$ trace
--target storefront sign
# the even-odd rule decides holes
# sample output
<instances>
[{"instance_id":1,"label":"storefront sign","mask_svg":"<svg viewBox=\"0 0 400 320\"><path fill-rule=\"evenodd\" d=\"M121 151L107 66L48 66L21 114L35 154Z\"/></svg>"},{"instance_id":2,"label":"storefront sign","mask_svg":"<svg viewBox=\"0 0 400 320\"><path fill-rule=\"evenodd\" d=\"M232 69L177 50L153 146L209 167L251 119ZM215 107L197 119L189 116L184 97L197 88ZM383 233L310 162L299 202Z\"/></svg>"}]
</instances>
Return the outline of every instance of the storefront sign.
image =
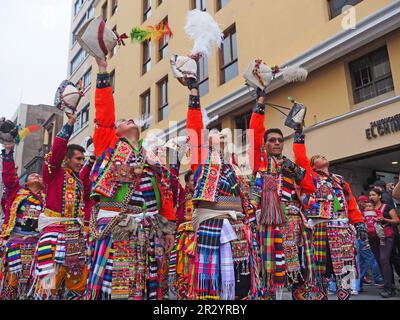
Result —
<instances>
[{"instance_id":1,"label":"storefront sign","mask_svg":"<svg viewBox=\"0 0 400 320\"><path fill-rule=\"evenodd\" d=\"M397 115L376 121L372 122L371 121L370 128L369 128L365 130L367 139L370 140L387 135L395 133L400 131L400 114L397 114Z\"/></svg>"}]
</instances>

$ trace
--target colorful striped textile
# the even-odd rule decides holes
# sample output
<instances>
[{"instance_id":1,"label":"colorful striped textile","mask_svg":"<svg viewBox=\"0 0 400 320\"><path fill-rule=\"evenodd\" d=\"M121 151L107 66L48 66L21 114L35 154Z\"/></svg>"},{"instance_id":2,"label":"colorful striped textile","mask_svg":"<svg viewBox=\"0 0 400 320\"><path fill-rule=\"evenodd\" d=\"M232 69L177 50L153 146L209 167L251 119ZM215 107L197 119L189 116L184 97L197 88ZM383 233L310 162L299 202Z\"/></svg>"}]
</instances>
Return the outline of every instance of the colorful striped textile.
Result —
<instances>
[{"instance_id":1,"label":"colorful striped textile","mask_svg":"<svg viewBox=\"0 0 400 320\"><path fill-rule=\"evenodd\" d=\"M260 225L259 229L260 249L262 261L262 272L264 284L267 291L275 291L275 289L284 287L286 279L285 274L285 260L282 235L280 230L276 227L267 225Z\"/></svg>"},{"instance_id":2,"label":"colorful striped textile","mask_svg":"<svg viewBox=\"0 0 400 320\"><path fill-rule=\"evenodd\" d=\"M224 219L210 219L203 222L199 227L197 232L196 253L195 260L194 291L198 299L220 299L219 295L220 291L220 244L221 232Z\"/></svg>"},{"instance_id":3,"label":"colorful striped textile","mask_svg":"<svg viewBox=\"0 0 400 320\"><path fill-rule=\"evenodd\" d=\"M232 226L228 220L224 219L223 225L221 231L221 239L220 237L221 245L220 249L221 283L221 300L235 300L235 273L233 256L232 252L231 241L236 240L237 236Z\"/></svg>"},{"instance_id":4,"label":"colorful striped textile","mask_svg":"<svg viewBox=\"0 0 400 320\"><path fill-rule=\"evenodd\" d=\"M325 276L327 268L327 248L328 244L327 233L327 227L326 223L321 223L316 225L313 232L313 236L314 258L314 263L316 272L318 276Z\"/></svg>"}]
</instances>

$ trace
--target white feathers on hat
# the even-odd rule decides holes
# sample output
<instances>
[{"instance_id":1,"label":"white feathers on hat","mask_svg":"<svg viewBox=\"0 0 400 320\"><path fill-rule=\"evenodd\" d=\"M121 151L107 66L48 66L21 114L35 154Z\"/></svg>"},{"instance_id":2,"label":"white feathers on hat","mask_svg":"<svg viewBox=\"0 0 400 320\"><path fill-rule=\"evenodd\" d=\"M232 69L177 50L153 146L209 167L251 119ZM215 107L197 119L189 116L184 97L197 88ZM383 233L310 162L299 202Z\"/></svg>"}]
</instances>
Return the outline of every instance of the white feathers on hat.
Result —
<instances>
[{"instance_id":1,"label":"white feathers on hat","mask_svg":"<svg viewBox=\"0 0 400 320\"><path fill-rule=\"evenodd\" d=\"M185 27L185 31L188 36L194 41L194 46L190 54L201 54L204 56L208 57L211 53L213 46L220 47L222 43L224 36L219 26L210 14L206 12L195 9L196 10L189 11L187 15L187 22Z\"/></svg>"},{"instance_id":2,"label":"white feathers on hat","mask_svg":"<svg viewBox=\"0 0 400 320\"><path fill-rule=\"evenodd\" d=\"M294 82L302 82L306 80L308 76L308 71L305 69L301 67L295 66L288 66L288 67L281 69L284 81L289 83Z\"/></svg>"}]
</instances>

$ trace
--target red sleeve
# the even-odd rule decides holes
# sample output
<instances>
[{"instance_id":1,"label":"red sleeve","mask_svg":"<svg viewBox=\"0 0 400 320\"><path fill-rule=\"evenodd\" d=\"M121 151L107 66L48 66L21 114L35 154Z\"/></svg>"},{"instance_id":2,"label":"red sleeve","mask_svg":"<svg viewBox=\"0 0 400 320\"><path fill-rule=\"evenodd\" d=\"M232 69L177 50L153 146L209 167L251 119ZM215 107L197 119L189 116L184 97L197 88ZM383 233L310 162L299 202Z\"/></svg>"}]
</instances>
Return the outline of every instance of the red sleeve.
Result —
<instances>
[{"instance_id":1,"label":"red sleeve","mask_svg":"<svg viewBox=\"0 0 400 320\"><path fill-rule=\"evenodd\" d=\"M13 156L13 152L11 152L7 156L4 151L3 153L2 170L2 175L3 183L5 187L8 194L12 194L16 192L20 189L23 187L20 185L18 176L16 171L15 164Z\"/></svg>"},{"instance_id":2,"label":"red sleeve","mask_svg":"<svg viewBox=\"0 0 400 320\"><path fill-rule=\"evenodd\" d=\"M202 146L204 145L203 128L204 128L202 114L200 108L191 108L189 105L187 116L187 126L189 138L189 142L191 145L192 152L191 153L191 169L193 172L197 172L198 167L202 162Z\"/></svg>"},{"instance_id":3,"label":"red sleeve","mask_svg":"<svg viewBox=\"0 0 400 320\"><path fill-rule=\"evenodd\" d=\"M43 178L45 185L49 185L54 177L56 176L56 172L60 169L67 152L68 142L71 135L73 131L73 127L66 123L61 130L57 135L52 146L51 151L47 156L46 160L43 165Z\"/></svg>"},{"instance_id":4,"label":"red sleeve","mask_svg":"<svg viewBox=\"0 0 400 320\"><path fill-rule=\"evenodd\" d=\"M95 151L95 156L100 157L109 147L113 147L116 143L118 139L115 130L115 105L111 86L109 84L109 75L105 75L99 74L98 76L97 83L102 82L96 87L95 96L95 126L93 140ZM105 87L102 85L103 81L106 81Z\"/></svg>"},{"instance_id":5,"label":"red sleeve","mask_svg":"<svg viewBox=\"0 0 400 320\"><path fill-rule=\"evenodd\" d=\"M254 139L250 138L250 165L253 169L253 173L257 172L261 164L261 150L263 146L265 129L264 123L265 119L265 115L262 115L256 112L253 112L250 122L249 130L254 134Z\"/></svg>"},{"instance_id":6,"label":"red sleeve","mask_svg":"<svg viewBox=\"0 0 400 320\"><path fill-rule=\"evenodd\" d=\"M364 222L363 216L359 209L358 205L354 196L351 190L350 185L346 182L345 181L345 185L350 197L348 203L348 216L350 220L350 223L354 225L355 224L360 222Z\"/></svg>"}]
</instances>

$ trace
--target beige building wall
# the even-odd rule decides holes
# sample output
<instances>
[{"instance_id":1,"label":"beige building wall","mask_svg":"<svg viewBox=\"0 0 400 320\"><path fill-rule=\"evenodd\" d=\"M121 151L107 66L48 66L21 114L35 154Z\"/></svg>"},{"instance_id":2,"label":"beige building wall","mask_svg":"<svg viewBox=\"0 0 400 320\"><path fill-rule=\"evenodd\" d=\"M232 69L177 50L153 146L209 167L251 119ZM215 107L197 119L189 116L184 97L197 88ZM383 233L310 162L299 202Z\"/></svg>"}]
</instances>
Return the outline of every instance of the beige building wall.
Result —
<instances>
[{"instance_id":1,"label":"beige building wall","mask_svg":"<svg viewBox=\"0 0 400 320\"><path fill-rule=\"evenodd\" d=\"M371 121L397 114L399 103L390 99L400 95L400 56L399 3L391 0L364 0L355 6L355 19L361 25L368 25L370 29L361 35L360 28L353 30L344 30L342 24L349 17L342 14L330 20L327 0L283 0L277 1L255 0L232 0L220 10L216 11L216 0L207 0L207 11L213 15L223 31L235 24L237 33L239 76L220 86L219 65L219 52L215 50L209 60L209 93L202 97L202 105L221 117L222 127L234 127L234 117L252 109L254 105L254 97L243 88L243 74L250 60L259 57L271 65L279 65L300 57L307 57L306 67L311 71L307 82L299 84L281 85L278 79L276 85L271 85L270 102L290 106L287 97L291 95L308 107L306 122L309 153L323 153L333 160L342 159L399 144L399 133L372 141L365 139L365 130ZM169 58L172 53L187 54L194 44L186 37L184 30L187 11L191 9L191 0L163 0L160 6L157 0L152 0L152 16L143 23L143 0L118 0L118 11L111 16L112 0L108 0L108 28L116 26L119 33L128 32L135 26L155 25L167 16L174 36L169 42L169 55L161 61L157 61L158 43L152 43L152 69L142 76L142 45L128 41L126 46L118 48L117 52L109 61L109 71L115 71L115 98L117 110L117 118L136 117L140 116L140 94L151 90L151 111L153 118L152 128L167 129L169 121L183 122L186 116L188 91L173 78L169 64ZM354 106L348 63L384 45L388 48L395 90ZM166 76L169 80L169 100L170 114L167 120L158 123L158 97L157 82ZM267 108L266 126L283 128L285 135L291 135L291 131L283 125L285 117L276 111ZM96 0L96 16L100 15L105 0ZM365 110L341 121L342 116L358 110ZM93 132L93 106L90 110L90 132ZM388 99L389 102L375 108L370 107ZM292 148L287 144L285 152L290 156ZM346 40L351 43L341 49ZM93 72L98 70L93 64Z\"/></svg>"}]
</instances>

